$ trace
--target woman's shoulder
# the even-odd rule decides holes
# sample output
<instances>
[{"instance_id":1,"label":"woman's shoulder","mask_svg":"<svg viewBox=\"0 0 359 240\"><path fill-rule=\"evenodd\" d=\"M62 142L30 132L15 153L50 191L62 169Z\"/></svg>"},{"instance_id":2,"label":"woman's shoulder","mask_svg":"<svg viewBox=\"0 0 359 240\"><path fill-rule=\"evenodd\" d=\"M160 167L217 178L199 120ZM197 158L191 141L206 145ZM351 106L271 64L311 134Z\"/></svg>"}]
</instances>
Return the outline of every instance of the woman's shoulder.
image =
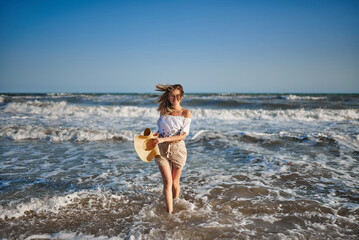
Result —
<instances>
[{"instance_id":1,"label":"woman's shoulder","mask_svg":"<svg viewBox=\"0 0 359 240\"><path fill-rule=\"evenodd\" d=\"M191 114L190 110L186 109L183 108L182 115L183 117L187 118L191 118Z\"/></svg>"}]
</instances>

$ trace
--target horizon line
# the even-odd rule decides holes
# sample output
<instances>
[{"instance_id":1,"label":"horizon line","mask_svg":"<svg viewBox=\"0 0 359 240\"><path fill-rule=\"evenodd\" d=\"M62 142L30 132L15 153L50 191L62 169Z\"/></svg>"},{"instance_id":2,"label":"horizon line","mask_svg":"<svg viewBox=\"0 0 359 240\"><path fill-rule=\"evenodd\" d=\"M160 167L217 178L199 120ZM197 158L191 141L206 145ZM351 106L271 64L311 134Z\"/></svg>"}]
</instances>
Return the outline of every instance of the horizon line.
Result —
<instances>
[{"instance_id":1,"label":"horizon line","mask_svg":"<svg viewBox=\"0 0 359 240\"><path fill-rule=\"evenodd\" d=\"M243 94L279 94L288 95L292 94L305 95L305 94L310 95L329 95L331 94L336 95L340 94L351 95L355 95L359 94L359 92L185 92L185 96L187 94L191 95L196 94L234 94L238 95ZM90 92L92 91L86 92L87 91L81 92L53 92L51 91L45 92L38 91L40 92L0 92L0 94L130 94L128 95L135 94L159 94L161 93L153 92L100 92Z\"/></svg>"}]
</instances>

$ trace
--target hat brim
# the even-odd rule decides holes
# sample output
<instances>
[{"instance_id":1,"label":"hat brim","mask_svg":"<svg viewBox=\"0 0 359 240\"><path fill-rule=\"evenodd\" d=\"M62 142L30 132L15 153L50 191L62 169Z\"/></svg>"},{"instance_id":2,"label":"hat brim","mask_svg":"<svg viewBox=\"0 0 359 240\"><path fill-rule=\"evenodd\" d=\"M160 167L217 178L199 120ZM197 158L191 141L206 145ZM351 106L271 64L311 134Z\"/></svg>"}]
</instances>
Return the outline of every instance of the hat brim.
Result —
<instances>
[{"instance_id":1,"label":"hat brim","mask_svg":"<svg viewBox=\"0 0 359 240\"><path fill-rule=\"evenodd\" d=\"M136 151L136 152L142 161L147 162L149 162L153 160L153 158L160 154L160 152L158 146L153 146L153 140L154 138L152 133L151 133L147 136L139 135L135 137L134 142L134 147Z\"/></svg>"}]
</instances>

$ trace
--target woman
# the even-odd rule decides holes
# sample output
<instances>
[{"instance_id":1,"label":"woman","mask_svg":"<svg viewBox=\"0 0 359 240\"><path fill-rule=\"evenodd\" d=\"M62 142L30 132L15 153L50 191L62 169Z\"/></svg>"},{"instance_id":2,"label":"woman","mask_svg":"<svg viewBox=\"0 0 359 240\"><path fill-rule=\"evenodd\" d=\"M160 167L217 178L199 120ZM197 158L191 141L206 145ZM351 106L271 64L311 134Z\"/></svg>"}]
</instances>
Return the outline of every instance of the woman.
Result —
<instances>
[{"instance_id":1,"label":"woman","mask_svg":"<svg viewBox=\"0 0 359 240\"><path fill-rule=\"evenodd\" d=\"M158 133L155 134L154 144L159 146L161 156L156 158L156 162L160 170L163 179L165 200L168 212L173 213L173 199L179 198L180 189L180 185L179 183L181 174L187 158L187 152L184 140L189 131L191 120L191 115L190 111L180 106L184 95L183 87L179 84L171 85L160 85L156 85L156 91L160 91L164 93L156 99L159 104L158 109L160 116L157 122L159 129Z\"/></svg>"}]
</instances>

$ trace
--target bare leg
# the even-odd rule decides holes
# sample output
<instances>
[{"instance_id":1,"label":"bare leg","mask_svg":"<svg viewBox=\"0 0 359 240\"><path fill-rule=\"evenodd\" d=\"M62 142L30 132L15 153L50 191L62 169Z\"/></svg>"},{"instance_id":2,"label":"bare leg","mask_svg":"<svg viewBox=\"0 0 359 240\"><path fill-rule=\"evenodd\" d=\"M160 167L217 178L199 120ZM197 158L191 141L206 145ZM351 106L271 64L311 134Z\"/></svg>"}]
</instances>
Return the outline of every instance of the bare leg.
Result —
<instances>
[{"instance_id":1,"label":"bare leg","mask_svg":"<svg viewBox=\"0 0 359 240\"><path fill-rule=\"evenodd\" d=\"M178 168L174 166L173 165L172 172L172 190L173 198L178 198L180 193L180 178L183 168Z\"/></svg>"},{"instance_id":2,"label":"bare leg","mask_svg":"<svg viewBox=\"0 0 359 240\"><path fill-rule=\"evenodd\" d=\"M166 204L168 213L172 213L173 211L173 203L172 182L171 169L169 165L168 165L159 166L159 167L163 180L163 190Z\"/></svg>"}]
</instances>

